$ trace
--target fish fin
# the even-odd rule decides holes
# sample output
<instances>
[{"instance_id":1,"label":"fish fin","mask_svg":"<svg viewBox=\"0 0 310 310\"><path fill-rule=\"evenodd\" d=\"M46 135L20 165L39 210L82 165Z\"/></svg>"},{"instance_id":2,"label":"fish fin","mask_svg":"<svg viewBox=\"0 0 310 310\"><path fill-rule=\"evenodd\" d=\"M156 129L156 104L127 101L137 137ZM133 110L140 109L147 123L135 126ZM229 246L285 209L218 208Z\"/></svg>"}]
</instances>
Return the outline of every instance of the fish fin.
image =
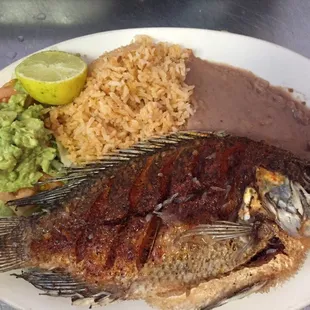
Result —
<instances>
[{"instance_id":1,"label":"fish fin","mask_svg":"<svg viewBox=\"0 0 310 310\"><path fill-rule=\"evenodd\" d=\"M21 267L26 260L25 243L25 229L27 226L29 219L21 217L6 217L4 218L0 218L0 272L3 272Z\"/></svg>"},{"instance_id":2,"label":"fish fin","mask_svg":"<svg viewBox=\"0 0 310 310\"><path fill-rule=\"evenodd\" d=\"M105 305L116 300L111 293L99 290L97 287L88 284L84 281L76 279L69 274L61 270L49 270L34 268L18 274L12 274L12 275L25 280L38 289L45 292L40 294L57 297L71 297L72 303L74 305L86 305L91 307L97 305Z\"/></svg>"},{"instance_id":3,"label":"fish fin","mask_svg":"<svg viewBox=\"0 0 310 310\"><path fill-rule=\"evenodd\" d=\"M183 240L192 237L202 236L200 237L208 236L212 239L216 241L226 240L249 236L253 233L253 225L248 224L244 223L236 223L224 221L218 221L211 224L205 224L199 225L192 229L188 230L184 232L179 236L179 240Z\"/></svg>"},{"instance_id":4,"label":"fish fin","mask_svg":"<svg viewBox=\"0 0 310 310\"><path fill-rule=\"evenodd\" d=\"M244 252L245 252L255 244L254 238L249 238L245 243L243 247L239 248L233 255L232 258L234 261L240 261Z\"/></svg>"},{"instance_id":5,"label":"fish fin","mask_svg":"<svg viewBox=\"0 0 310 310\"><path fill-rule=\"evenodd\" d=\"M47 210L56 207L58 203L62 200L82 183L85 181L85 177L84 179L77 179L72 181L66 185L47 190L42 191L34 195L6 202L6 206L17 207L15 208L22 207L32 205L36 206L40 206L44 205L45 210Z\"/></svg>"},{"instance_id":6,"label":"fish fin","mask_svg":"<svg viewBox=\"0 0 310 310\"><path fill-rule=\"evenodd\" d=\"M199 309L202 310L210 310L216 308L217 308L226 304L229 302L245 298L246 297L261 290L267 283L269 281L261 281L248 286L246 286L236 291L231 292L228 296L223 299L216 301L215 302L201 308Z\"/></svg>"},{"instance_id":7,"label":"fish fin","mask_svg":"<svg viewBox=\"0 0 310 310\"><path fill-rule=\"evenodd\" d=\"M79 166L64 169L61 176L54 178L50 178L36 184L39 185L63 181L67 181L67 184L51 189L42 191L32 196L27 197L6 202L6 205L20 207L31 205L40 206L44 205L47 211L48 209L55 208L65 200L69 194L74 193L77 188L81 188L86 181L107 175L118 166L126 164L132 160L144 156L149 156L163 149L173 148L182 142L189 141L196 139L202 139L208 137L212 132L181 131L162 136L156 136L144 141L138 143L127 149L118 149L108 154L97 160L84 162Z\"/></svg>"}]
</instances>

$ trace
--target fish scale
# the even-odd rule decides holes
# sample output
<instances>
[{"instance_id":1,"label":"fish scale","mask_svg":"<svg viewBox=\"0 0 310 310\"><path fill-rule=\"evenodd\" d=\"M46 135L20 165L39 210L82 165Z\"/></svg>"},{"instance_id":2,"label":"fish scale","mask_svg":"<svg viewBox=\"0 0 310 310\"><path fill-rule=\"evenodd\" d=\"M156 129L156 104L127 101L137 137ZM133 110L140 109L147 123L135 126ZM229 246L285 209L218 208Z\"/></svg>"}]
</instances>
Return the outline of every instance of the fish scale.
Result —
<instances>
[{"instance_id":1,"label":"fish scale","mask_svg":"<svg viewBox=\"0 0 310 310\"><path fill-rule=\"evenodd\" d=\"M156 283L169 286L172 291L178 290L178 288L183 286L186 290L196 285L204 279L211 279L216 277L220 277L235 269L236 267L240 267L251 259L251 258L265 248L268 243L268 238L256 246L254 255L253 249L243 252L241 257L236 260L236 252L244 247L244 243L239 240L230 240L219 243L209 242L204 248L196 247L184 248L184 252L173 255L159 265L155 266L151 263L146 265L141 271L140 275L136 280L129 293L138 299L142 297L134 294L144 290L150 289ZM139 287L138 291L134 293L135 287ZM164 286L162 292L163 294L166 290ZM162 293L159 291L158 294Z\"/></svg>"},{"instance_id":2,"label":"fish scale","mask_svg":"<svg viewBox=\"0 0 310 310\"><path fill-rule=\"evenodd\" d=\"M307 185L302 173L310 163L298 160L291 154L263 143L244 138L218 134L188 132L155 138L140 145L108 155L98 162L88 163L85 167L73 168L64 176L69 183L38 195L13 202L18 206L29 204L39 205L44 202L49 212L10 222L8 228L0 218L0 252L3 258L0 262L0 270L14 266L40 269L34 279L31 269L21 276L35 285L37 280L42 284L45 278L52 281L43 270L52 268L57 276L74 292L73 283L91 287L82 294L72 295L74 303L88 302L92 305L110 302L119 299L153 299L188 293L200 284L222 279L257 265L269 264L283 249L276 220L270 217L257 199L264 199L265 192L259 186L272 182L268 176L278 169L280 173L303 186ZM19 250L15 253L8 249L14 237ZM255 199L244 199L245 192L257 192ZM271 169L258 175L256 169ZM257 182L257 176L266 178L266 182ZM249 219L241 218L239 214L249 214ZM241 291L237 287L229 289L229 295L234 290ZM263 287L254 285L250 290ZM242 283L242 293L247 285ZM307 208L305 198L302 207ZM207 306L204 302L196 307ZM252 203L256 203L256 207L251 209ZM51 282L46 288L50 292ZM280 195L282 191L272 191ZM268 254L268 250L272 250L272 255Z\"/></svg>"}]
</instances>

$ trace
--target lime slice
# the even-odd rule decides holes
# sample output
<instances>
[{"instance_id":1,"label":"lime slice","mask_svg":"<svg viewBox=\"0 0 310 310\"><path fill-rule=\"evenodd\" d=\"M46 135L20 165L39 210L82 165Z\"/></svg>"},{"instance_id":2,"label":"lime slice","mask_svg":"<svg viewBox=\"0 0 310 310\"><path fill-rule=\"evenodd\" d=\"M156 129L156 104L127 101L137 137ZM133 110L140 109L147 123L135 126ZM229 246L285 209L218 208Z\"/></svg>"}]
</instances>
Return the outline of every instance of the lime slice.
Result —
<instances>
[{"instance_id":1,"label":"lime slice","mask_svg":"<svg viewBox=\"0 0 310 310\"><path fill-rule=\"evenodd\" d=\"M56 51L44 51L28 57L17 66L15 70L16 77L18 78L29 95L41 103L52 105L60 105L72 102L75 97L79 95L85 83L87 75L87 65L82 59L75 55L66 52Z\"/></svg>"}]
</instances>

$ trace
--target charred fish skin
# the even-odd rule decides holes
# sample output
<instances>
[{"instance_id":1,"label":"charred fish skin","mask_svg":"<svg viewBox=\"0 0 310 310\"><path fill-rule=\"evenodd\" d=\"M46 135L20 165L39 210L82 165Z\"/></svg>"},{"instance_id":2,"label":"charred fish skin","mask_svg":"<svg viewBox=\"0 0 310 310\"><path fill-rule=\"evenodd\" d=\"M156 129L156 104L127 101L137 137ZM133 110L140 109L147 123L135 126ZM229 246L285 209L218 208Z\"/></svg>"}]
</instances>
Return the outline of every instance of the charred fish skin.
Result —
<instances>
[{"instance_id":1,"label":"charred fish skin","mask_svg":"<svg viewBox=\"0 0 310 310\"><path fill-rule=\"evenodd\" d=\"M24 232L17 223L12 229L4 220L0 220L0 231L4 231L0 241L0 251L3 263L1 270L22 266L46 269L57 268L69 272L72 277L84 281L85 285L95 285L94 295L104 291L109 292L110 299L121 298L146 298L150 295L167 296L182 293L204 281L226 275L253 263L252 259L274 247L269 242L278 235L278 227L263 207L258 206L249 218L240 218L239 212L242 205L253 204L253 199L245 201L244 194L250 186L261 195L255 173L258 167L278 172L300 185L304 189L307 185L303 173L310 164L296 159L290 153L245 138L201 133L183 133L156 139L127 151L122 151L111 157L99 163L90 164L71 173L74 177L67 186L46 193L29 199L26 203L38 204L51 199L52 205L57 203L58 207L52 208L49 214L39 215L30 219L23 219L27 232L12 238L7 237L16 230ZM22 237L28 247L23 251L28 254L19 258L9 249L14 241L20 252ZM268 234L259 234L255 222L261 222L269 227ZM307 209L307 196L300 190L293 195L303 195L301 207ZM175 241L182 236L190 233L191 241L180 244ZM307 216L301 219L302 224L307 223ZM23 205L26 200L20 200L17 204ZM94 298L86 294L83 298Z\"/></svg>"}]
</instances>

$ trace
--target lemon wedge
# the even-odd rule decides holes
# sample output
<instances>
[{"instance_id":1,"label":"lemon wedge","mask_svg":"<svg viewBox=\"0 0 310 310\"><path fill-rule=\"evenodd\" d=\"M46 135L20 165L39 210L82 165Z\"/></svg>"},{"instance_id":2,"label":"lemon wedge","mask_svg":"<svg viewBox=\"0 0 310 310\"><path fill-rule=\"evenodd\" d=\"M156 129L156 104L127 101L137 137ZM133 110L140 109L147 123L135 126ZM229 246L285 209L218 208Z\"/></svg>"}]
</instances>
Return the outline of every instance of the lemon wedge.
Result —
<instances>
[{"instance_id":1,"label":"lemon wedge","mask_svg":"<svg viewBox=\"0 0 310 310\"><path fill-rule=\"evenodd\" d=\"M35 54L28 57L17 66L15 70L16 76L30 96L41 103L52 105L60 105L67 104L73 101L73 99L79 95L85 83L87 75L87 65L80 57L66 52L58 51L44 51Z\"/></svg>"}]
</instances>

